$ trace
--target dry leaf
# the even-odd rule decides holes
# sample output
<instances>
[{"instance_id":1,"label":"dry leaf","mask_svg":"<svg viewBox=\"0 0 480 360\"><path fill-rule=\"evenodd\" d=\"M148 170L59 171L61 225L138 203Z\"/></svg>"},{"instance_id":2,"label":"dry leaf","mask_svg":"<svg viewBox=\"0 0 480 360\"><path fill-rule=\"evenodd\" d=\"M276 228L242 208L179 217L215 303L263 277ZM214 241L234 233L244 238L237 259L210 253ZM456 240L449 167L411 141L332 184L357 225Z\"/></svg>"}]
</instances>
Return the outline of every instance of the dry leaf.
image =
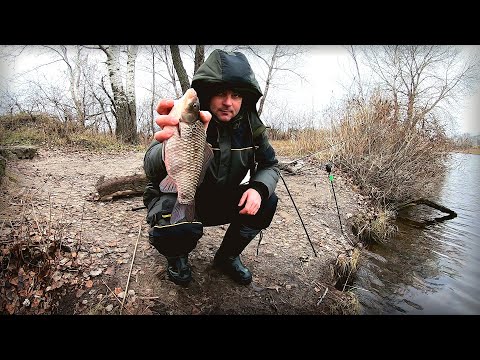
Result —
<instances>
[{"instance_id":1,"label":"dry leaf","mask_svg":"<svg viewBox=\"0 0 480 360\"><path fill-rule=\"evenodd\" d=\"M102 273L102 269L98 269L96 270L92 270L90 273L91 276L94 277L95 277L101 274Z\"/></svg>"},{"instance_id":2,"label":"dry leaf","mask_svg":"<svg viewBox=\"0 0 480 360\"><path fill-rule=\"evenodd\" d=\"M15 311L15 305L13 304L6 304L5 307L10 315L12 315Z\"/></svg>"},{"instance_id":3,"label":"dry leaf","mask_svg":"<svg viewBox=\"0 0 480 360\"><path fill-rule=\"evenodd\" d=\"M42 300L41 298L34 298L34 299L31 306L33 307L31 308L37 308Z\"/></svg>"},{"instance_id":4,"label":"dry leaf","mask_svg":"<svg viewBox=\"0 0 480 360\"><path fill-rule=\"evenodd\" d=\"M192 308L191 314L193 315L197 315L201 314L201 310L198 307L194 306Z\"/></svg>"},{"instance_id":5,"label":"dry leaf","mask_svg":"<svg viewBox=\"0 0 480 360\"><path fill-rule=\"evenodd\" d=\"M104 273L104 274L109 275L114 275L115 273L115 267L111 266L112 267L108 267Z\"/></svg>"}]
</instances>

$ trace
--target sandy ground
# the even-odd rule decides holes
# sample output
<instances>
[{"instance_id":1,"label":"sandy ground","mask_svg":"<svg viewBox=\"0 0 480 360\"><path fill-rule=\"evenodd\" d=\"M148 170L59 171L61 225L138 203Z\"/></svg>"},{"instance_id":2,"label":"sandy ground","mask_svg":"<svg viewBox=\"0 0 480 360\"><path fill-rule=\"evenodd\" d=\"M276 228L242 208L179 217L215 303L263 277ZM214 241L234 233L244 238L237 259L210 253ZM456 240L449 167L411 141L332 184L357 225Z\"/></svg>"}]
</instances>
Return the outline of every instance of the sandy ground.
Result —
<instances>
[{"instance_id":1,"label":"sandy ground","mask_svg":"<svg viewBox=\"0 0 480 360\"><path fill-rule=\"evenodd\" d=\"M293 174L282 172L318 256L315 255L281 178L277 187L278 207L271 226L263 231L260 245L258 235L242 253L242 260L253 272L253 282L247 286L238 285L211 267L211 262L227 226L204 228L204 235L190 256L194 279L188 287L180 287L166 279L166 260L148 242L148 226L145 221L146 209L131 211L143 205L141 196L120 199L108 202L92 201L97 180L103 175L107 178L143 173L143 152L99 153L76 150L52 150L40 149L36 158L8 161L7 174L0 189L0 241L3 245L2 274L4 289L0 294L0 311L4 313L25 314L47 313L64 314L118 314L205 315L209 314L290 315L351 314L358 310L354 294L337 290L334 286L336 280L333 272L336 256L350 254L352 249L349 239L353 239L350 223L352 215L365 211L366 201L353 191L344 177L335 173L334 186L344 230L348 238L341 233L333 192L325 170L319 163L307 162ZM20 270L14 267L14 253L4 249L22 240L44 246L54 242L60 245L50 257L50 272L42 277L31 262Z\"/></svg>"}]
</instances>

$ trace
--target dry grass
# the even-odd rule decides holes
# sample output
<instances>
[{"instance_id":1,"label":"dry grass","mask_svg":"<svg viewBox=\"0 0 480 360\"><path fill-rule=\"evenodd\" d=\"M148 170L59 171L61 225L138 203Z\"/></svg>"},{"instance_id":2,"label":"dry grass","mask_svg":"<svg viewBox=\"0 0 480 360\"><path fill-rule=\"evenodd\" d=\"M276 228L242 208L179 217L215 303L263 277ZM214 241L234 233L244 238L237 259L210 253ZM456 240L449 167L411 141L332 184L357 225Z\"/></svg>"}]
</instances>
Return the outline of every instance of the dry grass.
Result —
<instances>
[{"instance_id":1,"label":"dry grass","mask_svg":"<svg viewBox=\"0 0 480 360\"><path fill-rule=\"evenodd\" d=\"M273 146L279 155L292 156L304 156L313 153L315 153L322 149L328 149L330 146L329 142L330 136L329 132L323 130L307 129L303 129L291 133L288 140L275 140L271 142Z\"/></svg>"},{"instance_id":2,"label":"dry grass","mask_svg":"<svg viewBox=\"0 0 480 360\"><path fill-rule=\"evenodd\" d=\"M342 253L338 255L335 263L333 266L333 271L332 275L336 281L335 287L340 290L344 291L346 286L352 283L356 275L357 271L359 267L360 251L358 248L354 248L347 253Z\"/></svg>"},{"instance_id":3,"label":"dry grass","mask_svg":"<svg viewBox=\"0 0 480 360\"><path fill-rule=\"evenodd\" d=\"M470 147L472 148L460 149L455 149L452 151L456 152L468 154L471 154L480 155L480 147Z\"/></svg>"},{"instance_id":4,"label":"dry grass","mask_svg":"<svg viewBox=\"0 0 480 360\"><path fill-rule=\"evenodd\" d=\"M8 200L9 203L20 207L20 214L7 218L0 219L0 314L47 314L55 311L56 300L60 293L65 292L70 288L70 278L63 277L61 269L65 269L69 271L79 271L76 262L77 241L68 238L68 229L71 223L62 217L60 220L52 221L52 217L41 217L33 201L34 193L28 193L24 195L18 195Z\"/></svg>"},{"instance_id":5,"label":"dry grass","mask_svg":"<svg viewBox=\"0 0 480 360\"><path fill-rule=\"evenodd\" d=\"M146 148L146 144L142 143L136 146L128 145L117 141L114 135L99 133L92 129L87 129L74 122L63 122L48 115L42 114L35 115L29 114L17 114L11 115L0 116L0 143L4 145L40 145L50 147L56 146L85 148L91 150L137 150Z\"/></svg>"},{"instance_id":6,"label":"dry grass","mask_svg":"<svg viewBox=\"0 0 480 360\"><path fill-rule=\"evenodd\" d=\"M353 292L347 291L342 299L336 297L334 302L329 303L330 314L339 315L337 314L344 315L358 315L360 312L360 305L359 301L357 297Z\"/></svg>"},{"instance_id":7,"label":"dry grass","mask_svg":"<svg viewBox=\"0 0 480 360\"><path fill-rule=\"evenodd\" d=\"M434 137L417 129L408 127L405 123L394 119L394 110L392 104L375 95L366 103L352 103L345 107L333 129L333 137L339 141L335 153L335 164L351 176L354 183L378 205L384 206L406 202L421 197L427 197L435 189L437 180L441 178L445 171L445 156L448 152L449 146L446 140L438 136Z\"/></svg>"},{"instance_id":8,"label":"dry grass","mask_svg":"<svg viewBox=\"0 0 480 360\"><path fill-rule=\"evenodd\" d=\"M355 215L352 219L352 231L362 243L366 244L375 243L381 244L387 242L385 241L395 235L398 229L393 223L395 217L395 213L391 211L385 210L379 212L379 214L372 218L359 214Z\"/></svg>"}]
</instances>

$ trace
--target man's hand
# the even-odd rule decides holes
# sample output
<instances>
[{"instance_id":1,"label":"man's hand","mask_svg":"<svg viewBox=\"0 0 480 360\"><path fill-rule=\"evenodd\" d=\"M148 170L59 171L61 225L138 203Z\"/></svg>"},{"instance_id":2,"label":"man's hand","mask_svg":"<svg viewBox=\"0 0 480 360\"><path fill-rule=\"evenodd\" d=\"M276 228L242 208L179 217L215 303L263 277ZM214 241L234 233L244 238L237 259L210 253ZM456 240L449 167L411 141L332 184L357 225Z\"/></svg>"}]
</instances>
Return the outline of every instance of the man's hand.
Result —
<instances>
[{"instance_id":1,"label":"man's hand","mask_svg":"<svg viewBox=\"0 0 480 360\"><path fill-rule=\"evenodd\" d=\"M260 207L261 203L262 200L260 195L255 189L251 188L245 191L242 196L239 202L238 206L243 206L244 202L245 204L244 208L239 211L239 214L242 214L255 215Z\"/></svg>"},{"instance_id":2,"label":"man's hand","mask_svg":"<svg viewBox=\"0 0 480 360\"><path fill-rule=\"evenodd\" d=\"M162 130L158 131L154 134L154 137L157 141L162 142L169 138L173 135L173 131L167 126L177 126L179 121L175 118L169 114L174 105L174 100L170 99L162 99L157 106L156 111L158 112L159 116L156 117L155 122L159 125ZM208 124L211 119L212 115L207 111L200 111L200 119L204 124L206 132Z\"/></svg>"}]
</instances>

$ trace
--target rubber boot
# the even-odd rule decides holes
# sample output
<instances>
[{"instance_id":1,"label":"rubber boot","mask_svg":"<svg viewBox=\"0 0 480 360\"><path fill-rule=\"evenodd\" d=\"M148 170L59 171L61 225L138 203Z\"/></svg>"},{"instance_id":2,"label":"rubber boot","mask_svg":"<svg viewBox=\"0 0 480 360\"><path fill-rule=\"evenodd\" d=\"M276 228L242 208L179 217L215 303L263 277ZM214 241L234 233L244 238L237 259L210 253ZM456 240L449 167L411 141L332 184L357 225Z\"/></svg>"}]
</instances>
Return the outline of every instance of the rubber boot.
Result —
<instances>
[{"instance_id":1,"label":"rubber boot","mask_svg":"<svg viewBox=\"0 0 480 360\"><path fill-rule=\"evenodd\" d=\"M250 242L260 231L260 230L250 228L244 225L235 224L231 224L226 232L220 248L216 252L213 262L213 266L230 277L236 282L243 285L246 285L252 282L252 275L250 271L242 262L240 258L241 253Z\"/></svg>"},{"instance_id":2,"label":"rubber boot","mask_svg":"<svg viewBox=\"0 0 480 360\"><path fill-rule=\"evenodd\" d=\"M179 255L181 256L167 257L166 256L168 264L167 270L168 278L176 284L179 285L186 286L192 279L191 267L188 263L188 255Z\"/></svg>"}]
</instances>

